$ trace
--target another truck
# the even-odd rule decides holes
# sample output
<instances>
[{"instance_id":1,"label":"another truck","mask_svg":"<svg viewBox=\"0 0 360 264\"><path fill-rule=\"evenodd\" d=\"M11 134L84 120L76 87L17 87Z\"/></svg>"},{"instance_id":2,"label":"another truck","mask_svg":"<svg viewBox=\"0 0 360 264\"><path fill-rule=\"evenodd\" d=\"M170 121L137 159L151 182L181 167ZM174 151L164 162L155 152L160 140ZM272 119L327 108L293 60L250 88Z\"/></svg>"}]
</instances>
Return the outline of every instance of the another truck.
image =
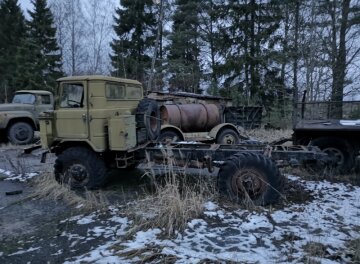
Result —
<instances>
[{"instance_id":1,"label":"another truck","mask_svg":"<svg viewBox=\"0 0 360 264\"><path fill-rule=\"evenodd\" d=\"M351 172L357 163L360 149L360 101L325 102L321 101L315 101L313 102L303 102L298 104L297 109L298 109L293 131L293 140L294 144L308 145L317 146L331 157L334 161L330 169L335 173L345 174Z\"/></svg>"},{"instance_id":2,"label":"another truck","mask_svg":"<svg viewBox=\"0 0 360 264\"><path fill-rule=\"evenodd\" d=\"M36 90L21 90L16 92L12 102L8 104L0 104L0 131L3 140L8 139L12 144L21 145L33 143L34 138L34 131L39 131L39 114L44 111L52 110L54 106L54 101L52 93L48 91Z\"/></svg>"},{"instance_id":3,"label":"another truck","mask_svg":"<svg viewBox=\"0 0 360 264\"><path fill-rule=\"evenodd\" d=\"M168 159L164 158L164 153L169 157L173 158L188 167L207 168L212 171L214 166L220 167L218 175L218 187L221 194L235 201L250 199L256 204L266 204L276 201L279 197L284 185L284 179L275 163L280 164L295 164L305 159L323 159L325 154L300 147L249 145L191 144L180 143L166 145L156 142L160 133L160 120L159 105L154 99L144 98L142 85L138 81L104 76L94 76L78 76L59 78L58 83L58 100L54 110L43 112L40 118L41 136L41 142L43 147L57 156L54 167L54 173L56 180L60 183L69 184L72 188L87 189L99 188L105 184L108 170L112 168L132 168L145 159L164 164Z\"/></svg>"}]
</instances>

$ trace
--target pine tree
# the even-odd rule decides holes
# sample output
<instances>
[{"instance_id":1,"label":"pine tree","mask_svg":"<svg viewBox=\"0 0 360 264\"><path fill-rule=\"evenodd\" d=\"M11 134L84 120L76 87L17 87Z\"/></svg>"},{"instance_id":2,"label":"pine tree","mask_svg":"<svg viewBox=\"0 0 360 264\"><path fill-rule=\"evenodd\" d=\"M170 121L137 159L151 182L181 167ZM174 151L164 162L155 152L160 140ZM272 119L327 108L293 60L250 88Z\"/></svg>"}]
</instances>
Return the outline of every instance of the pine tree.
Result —
<instances>
[{"instance_id":1,"label":"pine tree","mask_svg":"<svg viewBox=\"0 0 360 264\"><path fill-rule=\"evenodd\" d=\"M13 93L19 87L15 87L14 81L14 77L18 67L17 61L15 59L20 45L25 37L25 19L17 0L2 0L0 3L0 92L0 96L1 100L7 100L7 98L11 98Z\"/></svg>"},{"instance_id":2,"label":"pine tree","mask_svg":"<svg viewBox=\"0 0 360 264\"><path fill-rule=\"evenodd\" d=\"M61 55L56 40L56 29L53 25L53 16L47 4L47 0L33 0L34 10L29 12L30 16L30 20L27 24L28 32L26 40L23 42L22 47L19 51L17 58L20 65L17 77L17 84L24 86L21 88L36 89L44 89L53 90L55 87L55 81L62 75L61 66Z\"/></svg>"},{"instance_id":3,"label":"pine tree","mask_svg":"<svg viewBox=\"0 0 360 264\"><path fill-rule=\"evenodd\" d=\"M134 79L146 83L148 72L151 66L150 49L154 46L156 31L156 20L153 8L154 4L152 0L139 0L135 1L131 0L120 0L121 8L120 7L116 9L116 13L114 29L117 36L110 44L113 51L111 58L113 69L114 69L112 74L119 77Z\"/></svg>"},{"instance_id":4,"label":"pine tree","mask_svg":"<svg viewBox=\"0 0 360 264\"><path fill-rule=\"evenodd\" d=\"M269 97L270 92L273 97L273 91L269 91L265 83L265 75L276 77L276 82L278 82L279 68L273 68L277 53L272 52L275 45L275 40L274 35L279 26L281 18L279 14L278 1L272 0L263 3L253 0L248 1L236 0L232 0L222 6L222 19L227 21L227 25L221 32L221 38L224 39L224 47L226 51L224 54L224 60L219 67L225 79L224 85L226 89L222 93L222 94L235 99L236 103L260 103Z\"/></svg>"},{"instance_id":5,"label":"pine tree","mask_svg":"<svg viewBox=\"0 0 360 264\"><path fill-rule=\"evenodd\" d=\"M28 30L26 36L22 40L16 54L15 58L17 65L17 69L15 73L14 83L18 89L37 89L38 85L42 83L39 79L41 74L37 65L37 59L41 56L39 48L33 43L29 37ZM39 89L45 89L43 86Z\"/></svg>"},{"instance_id":6,"label":"pine tree","mask_svg":"<svg viewBox=\"0 0 360 264\"><path fill-rule=\"evenodd\" d=\"M222 0L202 0L200 3L200 17L199 21L200 27L200 37L202 41L201 45L204 47L202 57L205 58L204 63L209 66L202 74L204 79L204 83L208 84L207 92L212 95L219 95L219 88L220 82L221 72L218 67L219 61L221 61L224 56L224 43L227 40L220 37L221 32L226 24L223 20L223 16L222 12L224 4Z\"/></svg>"},{"instance_id":7,"label":"pine tree","mask_svg":"<svg viewBox=\"0 0 360 264\"><path fill-rule=\"evenodd\" d=\"M169 71L172 75L169 82L171 91L184 91L188 92L201 93L200 85L201 73L199 59L200 50L199 19L198 15L199 11L199 2L195 0L176 0L176 9L173 16L173 30L169 37L171 44L169 48L168 63Z\"/></svg>"}]
</instances>

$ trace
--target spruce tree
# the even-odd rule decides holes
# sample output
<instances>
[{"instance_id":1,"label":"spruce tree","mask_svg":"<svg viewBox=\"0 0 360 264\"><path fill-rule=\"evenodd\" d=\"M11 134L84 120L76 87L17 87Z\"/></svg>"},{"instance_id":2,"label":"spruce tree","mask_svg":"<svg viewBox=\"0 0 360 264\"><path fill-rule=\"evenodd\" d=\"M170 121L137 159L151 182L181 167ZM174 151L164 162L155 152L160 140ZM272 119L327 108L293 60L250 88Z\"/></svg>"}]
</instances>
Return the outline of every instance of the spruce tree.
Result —
<instances>
[{"instance_id":1,"label":"spruce tree","mask_svg":"<svg viewBox=\"0 0 360 264\"><path fill-rule=\"evenodd\" d=\"M47 0L32 0L32 4L34 5L34 11L29 11L30 17L30 21L27 23L28 31L27 37L19 51L17 58L21 65L18 72L17 79L18 84L25 85L23 88L36 89L42 89L53 90L55 87L55 81L62 75L61 66L61 57L58 45L56 39L56 29L53 25L53 16L47 4ZM29 75L25 73L31 73Z\"/></svg>"},{"instance_id":2,"label":"spruce tree","mask_svg":"<svg viewBox=\"0 0 360 264\"><path fill-rule=\"evenodd\" d=\"M276 43L276 32L279 28L281 19L280 12L277 0L271 0L264 3L254 0L247 1L235 0L231 0L222 7L223 18L227 25L221 31L221 38L224 39L224 47L227 50L224 55L224 59L219 67L225 78L224 86L227 88L221 94L236 99L236 103L260 103L273 95L273 91L269 91L265 82L266 76L272 76L277 83L280 70L275 62L278 54L274 52L273 48Z\"/></svg>"},{"instance_id":3,"label":"spruce tree","mask_svg":"<svg viewBox=\"0 0 360 264\"><path fill-rule=\"evenodd\" d=\"M119 77L134 79L146 83L148 72L151 66L150 49L154 46L156 31L156 20L153 8L154 2L151 0L139 0L135 1L131 0L120 0L121 7L117 8L116 12L114 29L117 36L110 44L113 51L111 58L113 69L112 75Z\"/></svg>"},{"instance_id":4,"label":"spruce tree","mask_svg":"<svg viewBox=\"0 0 360 264\"><path fill-rule=\"evenodd\" d=\"M199 11L199 2L195 0L176 0L176 9L173 16L173 30L169 37L171 43L169 48L168 63L169 71L172 75L170 79L170 91L184 91L188 92L201 93L200 84L201 73L199 59L200 50L199 21L198 15Z\"/></svg>"},{"instance_id":5,"label":"spruce tree","mask_svg":"<svg viewBox=\"0 0 360 264\"><path fill-rule=\"evenodd\" d=\"M19 87L15 87L14 81L14 77L18 67L17 60L15 59L20 45L25 37L25 19L17 0L2 0L0 3L0 97L1 101L9 99L6 98L11 98L14 92Z\"/></svg>"}]
</instances>

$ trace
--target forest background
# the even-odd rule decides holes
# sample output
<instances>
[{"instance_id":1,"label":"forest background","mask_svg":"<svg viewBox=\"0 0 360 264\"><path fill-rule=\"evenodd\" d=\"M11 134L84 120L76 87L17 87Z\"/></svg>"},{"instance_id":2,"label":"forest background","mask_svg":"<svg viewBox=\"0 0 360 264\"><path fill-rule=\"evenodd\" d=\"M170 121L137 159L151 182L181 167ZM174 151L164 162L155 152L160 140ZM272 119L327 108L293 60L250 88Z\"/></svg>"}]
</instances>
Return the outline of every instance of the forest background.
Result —
<instances>
[{"instance_id":1,"label":"forest background","mask_svg":"<svg viewBox=\"0 0 360 264\"><path fill-rule=\"evenodd\" d=\"M359 100L360 76L360 0L164 0L30 0L0 0L0 102L8 101L17 89L43 89L55 91L57 77L68 75L101 74L136 79L143 83L146 90L181 91L225 96L233 100L234 105L263 105L264 111L287 123L296 101Z\"/></svg>"}]
</instances>

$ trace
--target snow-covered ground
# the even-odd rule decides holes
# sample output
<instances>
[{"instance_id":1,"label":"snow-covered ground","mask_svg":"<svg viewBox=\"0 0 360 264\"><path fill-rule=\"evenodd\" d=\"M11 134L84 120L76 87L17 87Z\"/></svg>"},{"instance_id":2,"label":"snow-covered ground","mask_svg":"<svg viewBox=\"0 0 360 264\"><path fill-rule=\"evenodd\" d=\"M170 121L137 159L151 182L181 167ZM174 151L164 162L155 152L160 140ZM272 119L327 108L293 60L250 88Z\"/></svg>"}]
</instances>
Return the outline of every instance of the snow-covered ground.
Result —
<instances>
[{"instance_id":1,"label":"snow-covered ground","mask_svg":"<svg viewBox=\"0 0 360 264\"><path fill-rule=\"evenodd\" d=\"M146 230L137 232L134 237L128 240L122 238L126 230L131 224L125 216L120 217L118 209L112 208L113 220L118 224L112 227L100 225L94 230L88 231L101 236L112 233L112 228L116 229L116 239L92 250L88 253L68 260L68 262L125 263L129 263L126 252L136 250L140 252L148 248L160 248L162 254L176 257L176 263L196 263L206 259L211 260L253 263L291 263L308 262L310 255L315 255L314 259L322 263L352 262L347 255L346 241L360 238L360 188L338 183L302 181L299 177L289 176L289 179L303 185L314 197L313 201L302 204L291 204L283 209L274 209L269 208L254 212L242 209L233 211L225 209L210 201L204 204L205 210L204 217L190 221L184 233L178 235L173 239L162 239L161 230L157 229ZM80 217L72 220L80 224L85 223L92 219L96 218L96 214ZM139 261L138 256L131 260Z\"/></svg>"},{"instance_id":2,"label":"snow-covered ground","mask_svg":"<svg viewBox=\"0 0 360 264\"><path fill-rule=\"evenodd\" d=\"M160 229L141 230L129 238L126 234L128 229L133 227L133 222L124 214L121 206L109 206L105 220L102 212L96 211L86 215L78 215L62 220L59 224L73 224L81 226L87 230L85 235L80 235L75 232L64 231L58 236L69 240L70 248L75 248L80 244L102 238L104 242L91 249L86 253L69 257L64 253L64 249L55 246L53 255L57 255L64 263L127 263L135 262L147 257L154 263L164 263L165 259L174 261L178 263L198 263L207 260L209 264L218 261L222 263L227 261L244 263L314 263L309 260L314 260L320 263L352 263L347 243L352 240L360 239L360 187L341 183L332 183L325 181L306 181L294 176L288 176L289 181L300 186L311 194L312 198L303 203L293 203L289 202L282 208L271 207L261 208L254 210L227 208L216 203L209 201L204 204L205 211L201 218L193 219L189 222L185 231L176 235L171 239L164 237ZM36 245L32 245L27 249L22 249L11 254L16 256L43 250ZM12 175L1 170L2 174ZM0 251L0 257L5 254Z\"/></svg>"}]
</instances>

